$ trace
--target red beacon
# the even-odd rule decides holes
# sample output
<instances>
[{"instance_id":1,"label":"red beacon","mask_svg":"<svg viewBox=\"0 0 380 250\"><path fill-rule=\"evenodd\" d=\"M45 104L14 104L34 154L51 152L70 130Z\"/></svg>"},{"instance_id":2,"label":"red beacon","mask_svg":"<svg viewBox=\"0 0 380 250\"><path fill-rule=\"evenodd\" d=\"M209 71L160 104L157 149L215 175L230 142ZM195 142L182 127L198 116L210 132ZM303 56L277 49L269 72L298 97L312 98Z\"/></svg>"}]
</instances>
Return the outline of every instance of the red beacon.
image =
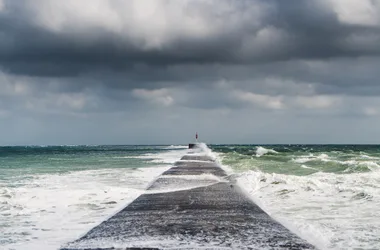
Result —
<instances>
[{"instance_id":1,"label":"red beacon","mask_svg":"<svg viewBox=\"0 0 380 250\"><path fill-rule=\"evenodd\" d=\"M189 143L189 149L195 148L198 143L198 134L197 131L195 136L196 142L194 143Z\"/></svg>"}]
</instances>

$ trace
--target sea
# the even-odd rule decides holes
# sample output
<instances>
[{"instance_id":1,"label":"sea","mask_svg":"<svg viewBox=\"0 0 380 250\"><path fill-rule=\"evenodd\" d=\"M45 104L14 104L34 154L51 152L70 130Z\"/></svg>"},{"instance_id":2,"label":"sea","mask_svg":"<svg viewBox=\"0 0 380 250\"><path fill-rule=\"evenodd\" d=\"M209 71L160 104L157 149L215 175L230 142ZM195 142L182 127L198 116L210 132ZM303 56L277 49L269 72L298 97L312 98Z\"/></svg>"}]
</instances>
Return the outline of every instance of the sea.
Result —
<instances>
[{"instance_id":1,"label":"sea","mask_svg":"<svg viewBox=\"0 0 380 250\"><path fill-rule=\"evenodd\" d=\"M66 243L74 240L83 235L92 228L119 211L140 195L145 193L150 184L162 173L172 167L174 163L189 151L186 145L152 146L81 146L24 146L0 147L0 249L58 249ZM208 145L202 144L205 151L216 159L217 163L229 174L228 179L234 182L257 204L272 217L300 236L321 249L380 249L380 146L376 145ZM181 190L180 186L172 191Z\"/></svg>"}]
</instances>

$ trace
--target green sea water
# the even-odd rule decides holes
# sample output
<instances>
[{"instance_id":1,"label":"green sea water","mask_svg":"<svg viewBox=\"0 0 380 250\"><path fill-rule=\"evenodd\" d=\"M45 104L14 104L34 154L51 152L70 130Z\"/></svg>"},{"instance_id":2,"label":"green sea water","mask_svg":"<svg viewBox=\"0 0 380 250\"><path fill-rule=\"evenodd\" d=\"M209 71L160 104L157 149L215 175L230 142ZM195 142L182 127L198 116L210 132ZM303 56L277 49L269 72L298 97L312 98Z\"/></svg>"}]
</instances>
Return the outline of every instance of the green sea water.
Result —
<instances>
[{"instance_id":1,"label":"green sea water","mask_svg":"<svg viewBox=\"0 0 380 250\"><path fill-rule=\"evenodd\" d=\"M369 172L380 168L380 146L376 145L268 145L264 146L256 145L211 145L212 151L223 153L222 160L223 164L231 166L237 171L242 171L256 169L268 173L273 173L295 175L308 175L319 172L342 174Z\"/></svg>"},{"instance_id":2,"label":"green sea water","mask_svg":"<svg viewBox=\"0 0 380 250\"><path fill-rule=\"evenodd\" d=\"M19 146L17 147L0 147L0 166L1 170L0 175L2 179L13 176L57 173L63 174L68 172L110 168L137 168L146 167L154 165L149 159L143 161L137 156L164 151L167 146Z\"/></svg>"},{"instance_id":3,"label":"green sea water","mask_svg":"<svg viewBox=\"0 0 380 250\"><path fill-rule=\"evenodd\" d=\"M184 154L184 147L166 146L120 146L32 146L0 147L0 249L58 249L63 243L75 239L143 193L150 183Z\"/></svg>"},{"instance_id":4,"label":"green sea water","mask_svg":"<svg viewBox=\"0 0 380 250\"><path fill-rule=\"evenodd\" d=\"M168 169L188 151L187 146L103 146L34 146L0 147L0 232L0 249L56 249L65 242L75 239L143 193L152 181L164 171ZM274 218L321 249L380 249L380 212L380 146L374 145L208 145L205 149L207 154L211 154L230 174L229 179L236 182L246 192L248 196Z\"/></svg>"},{"instance_id":5,"label":"green sea water","mask_svg":"<svg viewBox=\"0 0 380 250\"><path fill-rule=\"evenodd\" d=\"M374 145L215 145L211 145L212 152L216 152L222 165L233 171L232 177L252 199L274 218L316 246L321 249L380 249L380 145Z\"/></svg>"}]
</instances>

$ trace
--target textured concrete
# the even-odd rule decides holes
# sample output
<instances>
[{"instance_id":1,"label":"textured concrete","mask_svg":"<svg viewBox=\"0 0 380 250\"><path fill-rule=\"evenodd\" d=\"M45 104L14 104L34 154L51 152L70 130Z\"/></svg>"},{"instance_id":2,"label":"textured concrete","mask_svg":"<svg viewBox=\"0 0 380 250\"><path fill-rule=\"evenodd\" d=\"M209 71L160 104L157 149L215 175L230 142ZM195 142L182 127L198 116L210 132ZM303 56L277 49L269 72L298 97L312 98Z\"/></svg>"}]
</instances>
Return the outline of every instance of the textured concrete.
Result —
<instances>
[{"instance_id":1,"label":"textured concrete","mask_svg":"<svg viewBox=\"0 0 380 250\"><path fill-rule=\"evenodd\" d=\"M64 249L313 249L315 248L275 221L245 196L238 187L227 181L225 172L214 163L212 158L206 156L192 155L186 155L172 168L167 171L148 189L146 194L142 195L124 209L109 219L93 229L77 241L67 244Z\"/></svg>"}]
</instances>

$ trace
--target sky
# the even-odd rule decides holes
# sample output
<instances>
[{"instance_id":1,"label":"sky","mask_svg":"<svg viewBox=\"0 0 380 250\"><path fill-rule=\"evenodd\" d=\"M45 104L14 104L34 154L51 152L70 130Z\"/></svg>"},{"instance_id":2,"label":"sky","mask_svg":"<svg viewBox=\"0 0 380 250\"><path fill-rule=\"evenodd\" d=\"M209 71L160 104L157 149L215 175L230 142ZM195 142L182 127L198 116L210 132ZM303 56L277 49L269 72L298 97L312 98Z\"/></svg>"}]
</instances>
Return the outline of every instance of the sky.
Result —
<instances>
[{"instance_id":1,"label":"sky","mask_svg":"<svg viewBox=\"0 0 380 250\"><path fill-rule=\"evenodd\" d=\"M194 139L195 132L199 133L200 140L209 143L246 143L259 144L288 143L380 143L380 58L380 1L373 0L175 0L0 0L0 145L153 144L186 144Z\"/></svg>"}]
</instances>

